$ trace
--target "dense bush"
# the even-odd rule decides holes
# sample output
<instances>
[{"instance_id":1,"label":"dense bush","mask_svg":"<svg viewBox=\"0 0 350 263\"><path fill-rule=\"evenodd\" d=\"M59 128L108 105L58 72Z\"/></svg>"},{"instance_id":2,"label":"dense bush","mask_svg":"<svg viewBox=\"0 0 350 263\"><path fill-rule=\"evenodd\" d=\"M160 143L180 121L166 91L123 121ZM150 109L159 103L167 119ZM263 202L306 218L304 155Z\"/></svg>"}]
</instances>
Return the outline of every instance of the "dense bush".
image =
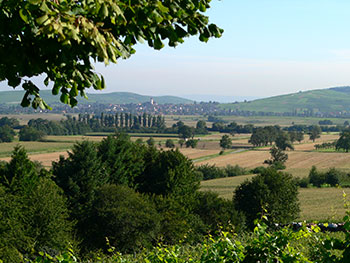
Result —
<instances>
[{"instance_id":1,"label":"dense bush","mask_svg":"<svg viewBox=\"0 0 350 263\"><path fill-rule=\"evenodd\" d=\"M197 167L196 166L196 170L201 173L200 174L202 178L202 180L207 180L221 178L238 176L248 174L248 171L244 168L237 165L233 166L232 165L228 165L225 167L218 167L215 165L204 164L206 165L201 165Z\"/></svg>"},{"instance_id":2,"label":"dense bush","mask_svg":"<svg viewBox=\"0 0 350 263\"><path fill-rule=\"evenodd\" d=\"M220 232L215 236L210 235L201 242L201 244L195 246L177 245L169 245L159 244L151 249L143 250L140 254L127 255L123 255L114 252L111 256L95 256L91 261L100 263L105 262L125 262L134 263L138 262L153 263L176 262L183 263L187 262L198 263L216 263L241 262L245 263L264 262L287 262L310 263L328 262L331 263L349 262L349 256L350 250L348 245L349 235L349 219L348 215L344 219L346 228L345 237L335 236L329 233L323 234L318 233L320 229L316 226L309 229L304 226L300 231L294 231L287 227L273 230L267 227L266 221L260 220L257 223L253 233L242 237L233 234L228 232ZM54 258L44 255L37 258L34 262L68 262L66 263L78 262L72 251L68 251Z\"/></svg>"},{"instance_id":3,"label":"dense bush","mask_svg":"<svg viewBox=\"0 0 350 263\"><path fill-rule=\"evenodd\" d=\"M146 147L140 144L132 142L130 139L130 137L125 134L117 134L114 136L109 136L103 140L98 146L98 156L101 160L104 171L108 178L108 182L112 184L124 184L134 188L135 182L135 178L141 175L145 168L145 162L144 160L146 151L153 151L153 147Z\"/></svg>"},{"instance_id":4,"label":"dense bush","mask_svg":"<svg viewBox=\"0 0 350 263\"><path fill-rule=\"evenodd\" d=\"M173 140L171 139L167 139L165 145L167 148L174 148L175 146L175 144Z\"/></svg>"},{"instance_id":5,"label":"dense bush","mask_svg":"<svg viewBox=\"0 0 350 263\"><path fill-rule=\"evenodd\" d=\"M253 221L261 216L266 209L272 223L286 223L290 222L297 217L299 212L298 193L298 189L295 181L291 175L286 173L283 173L271 168L267 168L264 172L254 177L249 182L248 180L244 182L235 189L233 200L235 208L239 211L243 212L246 217L247 223L250 227L253 226Z\"/></svg>"},{"instance_id":6,"label":"dense bush","mask_svg":"<svg viewBox=\"0 0 350 263\"><path fill-rule=\"evenodd\" d=\"M24 254L31 255L33 251L38 251L53 250L57 252L67 247L69 243L73 243L72 234L72 229L73 223L68 220L68 211L65 199L62 194L62 190L43 172L39 171L35 164L28 159L26 152L22 147L16 147L13 153L11 161L0 167L0 258L8 262L23 262L22 258Z\"/></svg>"},{"instance_id":7,"label":"dense bush","mask_svg":"<svg viewBox=\"0 0 350 263\"><path fill-rule=\"evenodd\" d=\"M198 140L194 139L188 139L185 143L185 144L187 148L191 147L192 148L196 148L198 143Z\"/></svg>"},{"instance_id":8,"label":"dense bush","mask_svg":"<svg viewBox=\"0 0 350 263\"><path fill-rule=\"evenodd\" d=\"M211 192L199 192L197 198L197 203L194 212L199 215L205 226L205 233L209 232L214 234L221 229L232 230L233 225L236 232L240 232L244 229L245 221L244 215L236 211L233 205L232 201L224 199L219 197L217 193Z\"/></svg>"},{"instance_id":9,"label":"dense bush","mask_svg":"<svg viewBox=\"0 0 350 263\"><path fill-rule=\"evenodd\" d=\"M19 122L18 120L14 118L3 117L1 118L0 119L0 127L4 126L8 126L12 128L19 128L20 126Z\"/></svg>"},{"instance_id":10,"label":"dense bush","mask_svg":"<svg viewBox=\"0 0 350 263\"><path fill-rule=\"evenodd\" d=\"M43 139L46 134L42 131L29 126L26 126L22 128L19 133L19 140L22 141L38 141L42 139Z\"/></svg>"},{"instance_id":11,"label":"dense bush","mask_svg":"<svg viewBox=\"0 0 350 263\"><path fill-rule=\"evenodd\" d=\"M61 156L58 162L53 162L53 166L52 170L55 182L63 189L65 195L68 199L68 203L70 211L70 219L76 222L76 231L78 236L82 241L82 246L89 246L94 239L90 229L91 221L95 221L92 217L92 209L96 196L96 192L98 188L107 182L107 178L103 170L101 162L97 154L96 144L86 141L76 143L66 159Z\"/></svg>"},{"instance_id":12,"label":"dense bush","mask_svg":"<svg viewBox=\"0 0 350 263\"><path fill-rule=\"evenodd\" d=\"M15 134L16 134L14 130L10 126L6 125L2 126L0 126L0 143L3 142L12 142L14 139Z\"/></svg>"},{"instance_id":13,"label":"dense bush","mask_svg":"<svg viewBox=\"0 0 350 263\"><path fill-rule=\"evenodd\" d=\"M104 248L107 252L106 241L107 237L110 245L118 248L119 251L126 252L131 252L146 247L150 248L153 242L157 239L160 229L160 217L157 212L154 204L148 198L137 193L132 189L126 186L108 185L104 185L97 191L95 201L93 207L94 222L92 224L94 235L94 245L99 248Z\"/></svg>"},{"instance_id":14,"label":"dense bush","mask_svg":"<svg viewBox=\"0 0 350 263\"><path fill-rule=\"evenodd\" d=\"M309 180L308 181L308 183L315 187L330 186L335 187L333 186L342 185L344 182L344 185L348 183L349 179L347 175L343 172L334 168L330 168L329 170L325 172L319 172L315 166L313 166L310 171L307 179L303 179L303 181Z\"/></svg>"}]
</instances>

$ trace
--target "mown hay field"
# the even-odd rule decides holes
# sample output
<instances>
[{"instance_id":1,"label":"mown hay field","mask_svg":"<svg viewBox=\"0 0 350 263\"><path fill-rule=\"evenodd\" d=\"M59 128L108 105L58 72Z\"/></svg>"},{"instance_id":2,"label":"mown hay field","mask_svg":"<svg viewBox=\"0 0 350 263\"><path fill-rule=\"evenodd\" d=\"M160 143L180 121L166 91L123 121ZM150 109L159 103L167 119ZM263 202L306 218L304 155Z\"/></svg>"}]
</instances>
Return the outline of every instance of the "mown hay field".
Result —
<instances>
[{"instance_id":1,"label":"mown hay field","mask_svg":"<svg viewBox=\"0 0 350 263\"><path fill-rule=\"evenodd\" d=\"M311 222L312 221L332 221L337 222L341 221L345 213L343 193L350 195L350 189L348 188L343 189L337 188L300 188L299 192L300 210L301 208L300 216L298 220ZM231 200L233 196L233 192L236 187L243 182L252 178L255 175L244 175L246 176L241 176L203 181L201 183L201 191L212 191L217 193L223 198Z\"/></svg>"}]
</instances>

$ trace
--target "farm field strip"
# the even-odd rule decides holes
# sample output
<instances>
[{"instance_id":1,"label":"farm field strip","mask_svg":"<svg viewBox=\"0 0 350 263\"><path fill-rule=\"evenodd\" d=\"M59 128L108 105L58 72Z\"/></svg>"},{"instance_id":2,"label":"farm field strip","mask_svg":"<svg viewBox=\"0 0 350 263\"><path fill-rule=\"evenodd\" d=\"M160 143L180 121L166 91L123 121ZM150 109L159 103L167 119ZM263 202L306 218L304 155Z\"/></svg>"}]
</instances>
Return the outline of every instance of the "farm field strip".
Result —
<instances>
[{"instance_id":1,"label":"farm field strip","mask_svg":"<svg viewBox=\"0 0 350 263\"><path fill-rule=\"evenodd\" d=\"M299 188L299 194L300 208L301 210L299 220L314 221L333 221L338 222L342 220L346 210L344 206L343 193L350 194L350 189L348 188L340 189L342 188ZM210 191L218 193L220 197L227 199L232 199L234 189L239 185L246 180L250 179L255 175L244 175L234 177L209 180L201 182L201 191Z\"/></svg>"},{"instance_id":2,"label":"farm field strip","mask_svg":"<svg viewBox=\"0 0 350 263\"><path fill-rule=\"evenodd\" d=\"M197 158L196 159L192 159L193 163L200 162L211 159L215 158L219 156L223 156L231 154L242 153L240 152L248 151L245 149L238 149L234 150L227 150L222 154L218 153Z\"/></svg>"}]
</instances>

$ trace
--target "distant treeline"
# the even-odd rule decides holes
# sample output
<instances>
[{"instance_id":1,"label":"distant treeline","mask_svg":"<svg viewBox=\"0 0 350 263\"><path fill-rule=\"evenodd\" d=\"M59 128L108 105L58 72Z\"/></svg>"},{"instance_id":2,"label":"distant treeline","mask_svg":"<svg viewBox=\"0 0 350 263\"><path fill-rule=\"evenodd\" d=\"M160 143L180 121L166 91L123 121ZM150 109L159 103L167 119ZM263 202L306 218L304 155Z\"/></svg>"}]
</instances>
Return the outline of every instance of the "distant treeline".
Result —
<instances>
[{"instance_id":1,"label":"distant treeline","mask_svg":"<svg viewBox=\"0 0 350 263\"><path fill-rule=\"evenodd\" d=\"M138 132L143 129L147 129L147 131L160 131L166 129L164 117L160 115L153 115L145 113L138 115L130 113L123 113L107 114L101 113L100 115L82 114L78 114L78 121L84 123L88 125L95 131L96 129L100 130L104 128L112 128L121 129L129 131L138 130Z\"/></svg>"},{"instance_id":2,"label":"distant treeline","mask_svg":"<svg viewBox=\"0 0 350 263\"><path fill-rule=\"evenodd\" d=\"M67 115L67 120L56 121L52 121L44 119L33 119L28 122L28 126L34 128L43 132L47 135L82 135L91 132L113 132L117 131L138 132L150 132L148 133L164 131L165 125L164 117L159 115L157 116L147 115L139 116L127 113L111 114L102 114L101 115L79 114L78 118Z\"/></svg>"}]
</instances>

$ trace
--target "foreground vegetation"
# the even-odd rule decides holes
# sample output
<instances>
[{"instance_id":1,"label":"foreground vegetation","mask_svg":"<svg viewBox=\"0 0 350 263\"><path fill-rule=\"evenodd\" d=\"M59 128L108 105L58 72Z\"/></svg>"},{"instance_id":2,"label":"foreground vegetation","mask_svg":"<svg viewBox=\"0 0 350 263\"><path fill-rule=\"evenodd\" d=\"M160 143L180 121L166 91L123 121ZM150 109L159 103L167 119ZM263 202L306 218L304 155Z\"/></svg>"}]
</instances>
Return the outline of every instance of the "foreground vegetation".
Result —
<instances>
[{"instance_id":1,"label":"foreground vegetation","mask_svg":"<svg viewBox=\"0 0 350 263\"><path fill-rule=\"evenodd\" d=\"M308 228L304 227L298 231L294 231L287 227L274 229L268 228L267 222L267 217L263 216L261 221L256 221L256 225L252 234L239 237L233 233L227 232L221 232L215 237L210 235L203 240L202 243L195 246L177 245L164 246L160 244L154 248L145 250L137 254L131 255L125 255L115 252L115 247L110 247L108 256L95 254L90 256L90 258L82 262L121 262L164 263L168 262L189 263L203 263L216 262L220 263L231 262L244 262L248 263L261 262L303 262L307 263L320 262L348 262L350 251L349 245L350 239L350 222L348 213L344 218L345 223L344 226L345 232L340 234L320 233L320 229L315 225ZM42 252L41 255L31 262L81 262L75 255L71 249L66 252L54 257Z\"/></svg>"},{"instance_id":2,"label":"foreground vegetation","mask_svg":"<svg viewBox=\"0 0 350 263\"><path fill-rule=\"evenodd\" d=\"M125 253L139 253L144 248L150 249L158 242L168 245L186 244L191 245L199 244L207 233L214 235L221 229L234 229L239 233L245 229L250 230L254 220L263 210L259 208L262 203L268 205L271 222L287 223L296 217L299 210L297 200L297 186L294 179L290 176L272 169L265 169L250 182L242 184L238 196L243 196L248 194L249 198L226 200L214 193L198 191L200 182L205 172L194 168L193 163L177 150L158 150L153 146L133 142L126 135L119 134L102 139L100 143L85 141L76 143L66 157L61 156L49 171L29 160L24 147L16 147L9 162L0 162L0 258L7 262L19 262L25 258L34 259L40 250L53 255L64 251L70 244L79 256L108 252L109 246L115 247L117 251ZM245 171L236 167L228 167L225 171L225 176L235 176ZM256 205L254 210L245 210L244 201ZM282 208L285 202L291 204L290 209ZM254 191L258 187L263 191ZM106 236L110 242L106 244Z\"/></svg>"}]
</instances>

